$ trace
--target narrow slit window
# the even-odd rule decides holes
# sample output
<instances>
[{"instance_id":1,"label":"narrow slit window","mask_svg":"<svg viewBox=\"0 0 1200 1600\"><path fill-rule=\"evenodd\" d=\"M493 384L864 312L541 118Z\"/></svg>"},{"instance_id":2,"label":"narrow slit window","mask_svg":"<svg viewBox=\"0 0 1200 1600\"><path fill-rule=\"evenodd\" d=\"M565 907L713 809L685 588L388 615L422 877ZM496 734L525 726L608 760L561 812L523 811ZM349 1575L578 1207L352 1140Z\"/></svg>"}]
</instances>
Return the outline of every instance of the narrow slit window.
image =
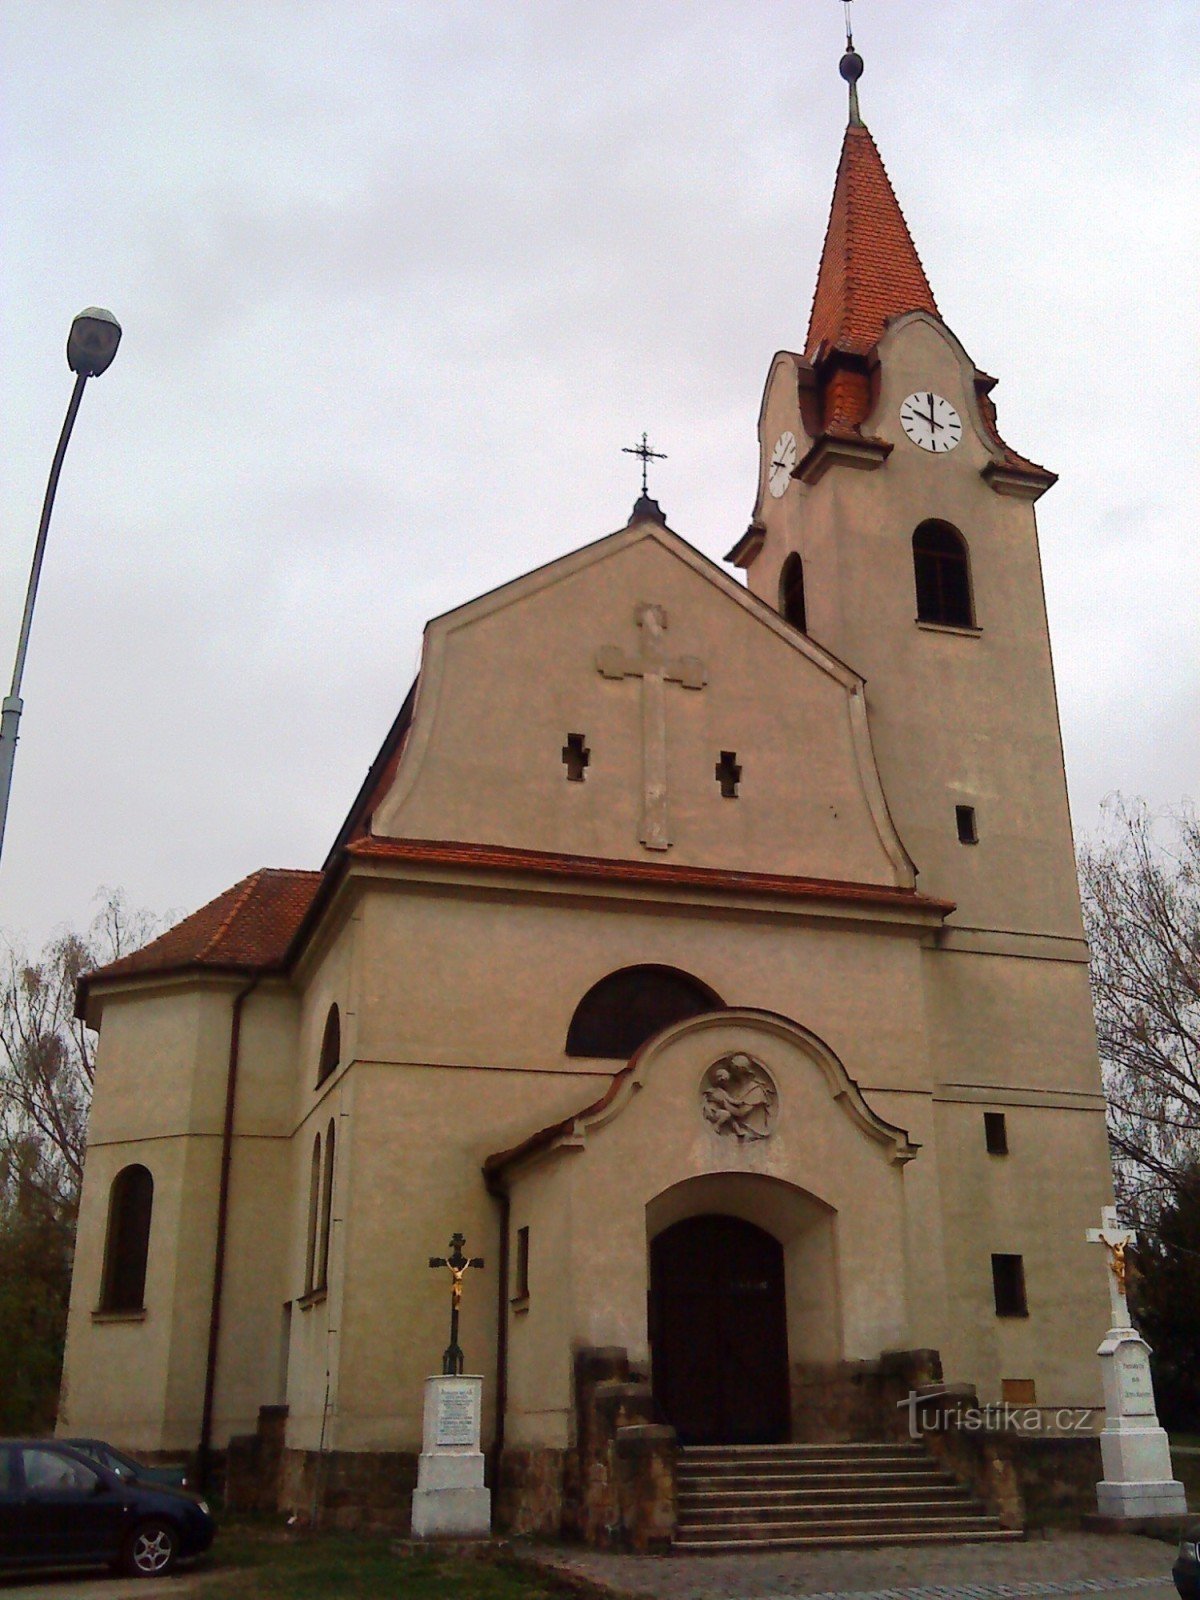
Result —
<instances>
[{"instance_id":1,"label":"narrow slit window","mask_svg":"<svg viewBox=\"0 0 1200 1600\"><path fill-rule=\"evenodd\" d=\"M956 823L959 842L965 844L973 845L978 843L978 837L975 807L968 805L956 805Z\"/></svg>"},{"instance_id":2,"label":"narrow slit window","mask_svg":"<svg viewBox=\"0 0 1200 1600\"><path fill-rule=\"evenodd\" d=\"M340 1029L340 1017L337 1003L331 1005L326 1020L319 1058L317 1082L318 1088L339 1066L341 1050Z\"/></svg>"},{"instance_id":3,"label":"narrow slit window","mask_svg":"<svg viewBox=\"0 0 1200 1600\"><path fill-rule=\"evenodd\" d=\"M568 781L579 782L584 781L586 769L590 763L590 750L586 747L585 736L581 733L569 733L561 753Z\"/></svg>"},{"instance_id":4,"label":"narrow slit window","mask_svg":"<svg viewBox=\"0 0 1200 1600\"><path fill-rule=\"evenodd\" d=\"M736 798L743 768L737 763L736 752L730 751L720 751L720 759L715 768L715 776L720 786L722 798Z\"/></svg>"},{"instance_id":5,"label":"narrow slit window","mask_svg":"<svg viewBox=\"0 0 1200 1600\"><path fill-rule=\"evenodd\" d=\"M309 1206L304 1294L311 1294L314 1288L320 1205L321 1171L321 1137L319 1133L315 1137L311 1160Z\"/></svg>"},{"instance_id":6,"label":"narrow slit window","mask_svg":"<svg viewBox=\"0 0 1200 1600\"><path fill-rule=\"evenodd\" d=\"M1007 1155L1009 1150L1006 1120L1006 1114L998 1112L984 1112L985 1139L987 1152L993 1155Z\"/></svg>"},{"instance_id":7,"label":"narrow slit window","mask_svg":"<svg viewBox=\"0 0 1200 1600\"><path fill-rule=\"evenodd\" d=\"M1024 1317L1028 1315L1023 1257L1019 1255L993 1253L991 1259L996 1316L1004 1317Z\"/></svg>"},{"instance_id":8,"label":"narrow slit window","mask_svg":"<svg viewBox=\"0 0 1200 1600\"><path fill-rule=\"evenodd\" d=\"M518 1227L516 1239L515 1288L515 1298L519 1300L529 1299L529 1240L530 1230L528 1226Z\"/></svg>"},{"instance_id":9,"label":"narrow slit window","mask_svg":"<svg viewBox=\"0 0 1200 1600\"><path fill-rule=\"evenodd\" d=\"M320 1236L314 1287L317 1291L327 1289L334 1185L335 1125L332 1118L329 1123L326 1136L322 1179Z\"/></svg>"}]
</instances>

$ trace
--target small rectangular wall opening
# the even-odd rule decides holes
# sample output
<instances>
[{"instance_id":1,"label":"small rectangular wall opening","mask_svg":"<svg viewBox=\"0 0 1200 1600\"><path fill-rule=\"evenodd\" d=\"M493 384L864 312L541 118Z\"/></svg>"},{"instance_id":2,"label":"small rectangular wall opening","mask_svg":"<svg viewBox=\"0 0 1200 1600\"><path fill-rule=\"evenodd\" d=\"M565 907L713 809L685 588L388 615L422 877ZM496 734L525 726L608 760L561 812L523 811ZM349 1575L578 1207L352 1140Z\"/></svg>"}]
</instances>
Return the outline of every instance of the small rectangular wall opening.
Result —
<instances>
[{"instance_id":1,"label":"small rectangular wall opening","mask_svg":"<svg viewBox=\"0 0 1200 1600\"><path fill-rule=\"evenodd\" d=\"M1002 1391L1002 1400L1005 1404L1017 1406L1037 1406L1035 1380L1027 1378L1003 1378L1001 1383Z\"/></svg>"},{"instance_id":2,"label":"small rectangular wall opening","mask_svg":"<svg viewBox=\"0 0 1200 1600\"><path fill-rule=\"evenodd\" d=\"M738 794L738 787L742 774L742 767L737 761L736 752L722 750L720 754L720 759L715 768L715 776L720 786L722 798L736 798Z\"/></svg>"},{"instance_id":3,"label":"small rectangular wall opening","mask_svg":"<svg viewBox=\"0 0 1200 1600\"><path fill-rule=\"evenodd\" d=\"M1028 1315L1023 1260L1021 1255L993 1253L991 1257L995 1306L996 1315L1006 1317L1024 1317Z\"/></svg>"},{"instance_id":4,"label":"small rectangular wall opening","mask_svg":"<svg viewBox=\"0 0 1200 1600\"><path fill-rule=\"evenodd\" d=\"M998 1112L984 1112L984 1121L986 1148L988 1153L994 1155L1007 1155L1009 1150L1007 1133L1006 1114Z\"/></svg>"},{"instance_id":5,"label":"small rectangular wall opening","mask_svg":"<svg viewBox=\"0 0 1200 1600\"><path fill-rule=\"evenodd\" d=\"M968 805L956 805L955 809L958 840L962 843L974 845L978 843L978 838L975 807Z\"/></svg>"}]
</instances>

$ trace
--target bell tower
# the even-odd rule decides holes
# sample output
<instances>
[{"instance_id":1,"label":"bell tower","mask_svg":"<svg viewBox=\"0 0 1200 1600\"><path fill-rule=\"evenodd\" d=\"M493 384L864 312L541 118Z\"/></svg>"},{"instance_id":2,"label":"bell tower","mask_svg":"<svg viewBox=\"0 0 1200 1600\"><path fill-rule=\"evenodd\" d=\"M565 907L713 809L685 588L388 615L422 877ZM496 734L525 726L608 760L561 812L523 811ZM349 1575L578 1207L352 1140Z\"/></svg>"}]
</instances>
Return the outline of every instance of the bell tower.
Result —
<instances>
[{"instance_id":1,"label":"bell tower","mask_svg":"<svg viewBox=\"0 0 1200 1600\"><path fill-rule=\"evenodd\" d=\"M760 470L752 521L727 558L745 570L750 590L865 677L873 741L893 821L919 869L921 890L957 902L956 926L1078 940L1081 921L1033 504L1056 476L1010 448L998 432L991 377L977 368L941 315L874 140L859 113L858 82L864 66L848 35L840 70L849 87L849 112L803 352L780 351L771 363L759 416Z\"/></svg>"}]
</instances>

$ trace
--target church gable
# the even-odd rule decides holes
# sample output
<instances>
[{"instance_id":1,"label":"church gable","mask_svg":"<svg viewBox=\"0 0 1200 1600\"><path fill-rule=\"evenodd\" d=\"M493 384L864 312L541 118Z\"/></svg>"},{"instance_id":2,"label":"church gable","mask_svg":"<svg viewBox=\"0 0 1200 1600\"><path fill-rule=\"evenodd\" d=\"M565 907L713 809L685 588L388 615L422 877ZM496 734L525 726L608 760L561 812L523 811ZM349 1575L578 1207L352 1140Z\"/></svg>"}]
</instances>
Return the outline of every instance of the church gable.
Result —
<instances>
[{"instance_id":1,"label":"church gable","mask_svg":"<svg viewBox=\"0 0 1200 1600\"><path fill-rule=\"evenodd\" d=\"M392 783L376 807L370 830L375 836L472 842L516 848L911 887L913 870L888 818L871 753L860 679L849 669L788 626L660 524L647 519L429 624L411 728Z\"/></svg>"}]
</instances>

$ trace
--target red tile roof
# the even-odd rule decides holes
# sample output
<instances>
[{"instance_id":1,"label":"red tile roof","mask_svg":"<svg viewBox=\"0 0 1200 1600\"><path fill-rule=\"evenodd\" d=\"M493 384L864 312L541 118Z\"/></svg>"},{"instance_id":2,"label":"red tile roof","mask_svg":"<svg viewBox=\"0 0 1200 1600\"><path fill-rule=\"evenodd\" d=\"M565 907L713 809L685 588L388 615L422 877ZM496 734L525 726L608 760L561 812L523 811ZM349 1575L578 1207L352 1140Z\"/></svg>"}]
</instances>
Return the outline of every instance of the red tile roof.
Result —
<instances>
[{"instance_id":1,"label":"red tile roof","mask_svg":"<svg viewBox=\"0 0 1200 1600\"><path fill-rule=\"evenodd\" d=\"M535 873L549 876L778 895L793 898L830 899L925 910L947 915L954 909L953 903L927 897L913 890L884 885L648 861L585 856L466 842L371 837L351 841L346 852L357 859L466 867Z\"/></svg>"},{"instance_id":2,"label":"red tile roof","mask_svg":"<svg viewBox=\"0 0 1200 1600\"><path fill-rule=\"evenodd\" d=\"M280 869L262 869L245 878L144 947L82 977L79 992L81 1007L89 987L98 981L194 969L249 973L281 969L291 942L323 879L320 872Z\"/></svg>"},{"instance_id":3,"label":"red tile roof","mask_svg":"<svg viewBox=\"0 0 1200 1600\"><path fill-rule=\"evenodd\" d=\"M916 309L939 315L933 294L873 138L865 126L851 124L846 128L805 348L810 359L821 345L863 355L877 343L890 319Z\"/></svg>"}]
</instances>

